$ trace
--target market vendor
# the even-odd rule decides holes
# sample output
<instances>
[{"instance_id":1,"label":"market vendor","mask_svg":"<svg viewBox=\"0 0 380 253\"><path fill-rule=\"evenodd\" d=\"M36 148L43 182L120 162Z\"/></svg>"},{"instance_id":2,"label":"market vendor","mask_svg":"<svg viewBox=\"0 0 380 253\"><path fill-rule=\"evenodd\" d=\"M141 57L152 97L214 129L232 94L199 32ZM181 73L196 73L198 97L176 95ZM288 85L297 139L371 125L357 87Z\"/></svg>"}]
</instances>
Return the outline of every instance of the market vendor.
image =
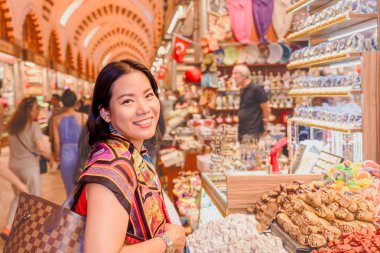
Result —
<instances>
[{"instance_id":1,"label":"market vendor","mask_svg":"<svg viewBox=\"0 0 380 253\"><path fill-rule=\"evenodd\" d=\"M241 89L240 106L238 113L239 121L238 131L239 135L239 140L241 140L244 135L251 135L258 140L262 134L265 133L268 129L269 118L270 112L267 95L262 87L252 82L249 68L245 65L237 65L233 68L232 77L233 79L240 88Z\"/></svg>"}]
</instances>

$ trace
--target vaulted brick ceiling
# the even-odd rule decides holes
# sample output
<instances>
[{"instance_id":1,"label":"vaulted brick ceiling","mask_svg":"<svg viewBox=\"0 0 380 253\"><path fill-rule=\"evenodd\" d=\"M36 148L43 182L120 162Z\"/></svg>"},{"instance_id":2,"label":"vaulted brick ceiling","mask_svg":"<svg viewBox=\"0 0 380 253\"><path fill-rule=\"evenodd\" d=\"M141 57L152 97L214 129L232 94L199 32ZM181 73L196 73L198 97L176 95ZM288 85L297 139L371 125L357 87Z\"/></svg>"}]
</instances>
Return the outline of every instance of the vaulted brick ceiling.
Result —
<instances>
[{"instance_id":1,"label":"vaulted brick ceiling","mask_svg":"<svg viewBox=\"0 0 380 253\"><path fill-rule=\"evenodd\" d=\"M117 60L128 57L138 60L149 66L152 62L161 40L163 23L163 1L151 0L85 0L76 2L81 3L68 20L65 26L61 27L68 36L67 43L71 44L75 55L80 53L85 60L89 59L95 66L99 66L112 60ZM48 0L41 0L42 4L42 18L49 23L59 23L62 16L74 1Z\"/></svg>"}]
</instances>

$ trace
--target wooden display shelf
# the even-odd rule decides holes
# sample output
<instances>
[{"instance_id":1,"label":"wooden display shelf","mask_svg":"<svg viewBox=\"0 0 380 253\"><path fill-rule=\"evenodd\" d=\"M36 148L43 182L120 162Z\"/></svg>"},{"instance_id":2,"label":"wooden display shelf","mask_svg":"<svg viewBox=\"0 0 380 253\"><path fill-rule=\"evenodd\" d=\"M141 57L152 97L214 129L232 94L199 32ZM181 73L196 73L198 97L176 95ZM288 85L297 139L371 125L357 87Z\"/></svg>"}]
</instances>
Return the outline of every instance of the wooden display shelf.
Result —
<instances>
[{"instance_id":1,"label":"wooden display shelf","mask_svg":"<svg viewBox=\"0 0 380 253\"><path fill-rule=\"evenodd\" d=\"M295 108L293 107L274 107L270 106L269 105L270 109L275 110L292 110Z\"/></svg>"},{"instance_id":2,"label":"wooden display shelf","mask_svg":"<svg viewBox=\"0 0 380 253\"><path fill-rule=\"evenodd\" d=\"M376 13L364 14L356 14L351 12L347 12L347 13L337 16L332 19L328 19L317 26L312 28L305 29L302 31L291 33L286 39L289 41L302 41L320 38L327 35L332 33L332 32L356 25L369 20L376 19L377 15Z\"/></svg>"},{"instance_id":3,"label":"wooden display shelf","mask_svg":"<svg viewBox=\"0 0 380 253\"><path fill-rule=\"evenodd\" d=\"M259 200L263 194L269 192L282 183L290 183L298 180L307 183L314 181L321 180L323 176L320 174L306 174L302 175L298 174L274 174L272 175L258 174L263 171L257 172L234 172L226 173L226 183L227 195L224 194L215 186L210 178L214 174L208 173L202 173L202 186L216 207L224 217L233 213L246 213L246 209Z\"/></svg>"},{"instance_id":4,"label":"wooden display shelf","mask_svg":"<svg viewBox=\"0 0 380 253\"><path fill-rule=\"evenodd\" d=\"M270 88L269 90L270 92L275 91L288 91L292 88L279 87L281 88Z\"/></svg>"},{"instance_id":5,"label":"wooden display shelf","mask_svg":"<svg viewBox=\"0 0 380 253\"><path fill-rule=\"evenodd\" d=\"M336 124L317 120L308 119L294 118L289 119L289 120L298 125L300 125L317 128L347 133L355 133L362 132L362 128L360 127L354 127L340 126L336 126Z\"/></svg>"},{"instance_id":6,"label":"wooden display shelf","mask_svg":"<svg viewBox=\"0 0 380 253\"><path fill-rule=\"evenodd\" d=\"M288 96L295 97L301 97L305 96L314 97L330 97L347 96L359 94L363 94L361 89L354 89L347 87L329 87L327 88L306 88L292 89L288 94Z\"/></svg>"},{"instance_id":7,"label":"wooden display shelf","mask_svg":"<svg viewBox=\"0 0 380 253\"><path fill-rule=\"evenodd\" d=\"M272 64L265 63L261 64L243 64L246 65L248 67L286 67L286 63L282 64ZM236 64L231 65L223 64L218 64L217 67L220 68L233 68Z\"/></svg>"},{"instance_id":8,"label":"wooden display shelf","mask_svg":"<svg viewBox=\"0 0 380 253\"><path fill-rule=\"evenodd\" d=\"M237 94L235 93L240 93L240 90L222 90L218 89L217 92L224 93L232 93Z\"/></svg>"},{"instance_id":9,"label":"wooden display shelf","mask_svg":"<svg viewBox=\"0 0 380 253\"><path fill-rule=\"evenodd\" d=\"M225 112L232 112L240 110L238 109L211 109L212 111Z\"/></svg>"},{"instance_id":10,"label":"wooden display shelf","mask_svg":"<svg viewBox=\"0 0 380 253\"><path fill-rule=\"evenodd\" d=\"M300 63L290 63L287 65L288 69L303 68L314 67L325 66L336 63L342 63L354 60L359 60L362 56L362 52L354 52L350 53L343 53L337 54L330 56L321 56L319 59L307 61Z\"/></svg>"},{"instance_id":11,"label":"wooden display shelf","mask_svg":"<svg viewBox=\"0 0 380 253\"><path fill-rule=\"evenodd\" d=\"M312 11L321 7L334 1L332 0L301 0L295 4L291 6L286 9L287 14L304 11L308 11L307 10L308 7L310 11Z\"/></svg>"}]
</instances>

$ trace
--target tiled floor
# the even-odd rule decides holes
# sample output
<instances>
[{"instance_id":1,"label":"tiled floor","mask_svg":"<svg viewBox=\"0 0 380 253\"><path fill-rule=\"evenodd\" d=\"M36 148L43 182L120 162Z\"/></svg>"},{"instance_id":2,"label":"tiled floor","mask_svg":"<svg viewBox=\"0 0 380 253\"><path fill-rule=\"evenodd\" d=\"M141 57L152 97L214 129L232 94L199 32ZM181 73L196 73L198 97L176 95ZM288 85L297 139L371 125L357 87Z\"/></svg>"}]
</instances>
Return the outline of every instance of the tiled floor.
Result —
<instances>
[{"instance_id":1,"label":"tiled floor","mask_svg":"<svg viewBox=\"0 0 380 253\"><path fill-rule=\"evenodd\" d=\"M62 181L59 171L53 173L49 173L41 175L41 183L42 197L56 203L61 204L66 199L66 195ZM0 229L2 230L6 224L7 217L10 203L13 197L13 192L10 183L1 178L0 179ZM8 159L9 151L7 148L3 148L0 157L0 161L1 167L8 164ZM2 252L4 242L0 237L0 252Z\"/></svg>"}]
</instances>

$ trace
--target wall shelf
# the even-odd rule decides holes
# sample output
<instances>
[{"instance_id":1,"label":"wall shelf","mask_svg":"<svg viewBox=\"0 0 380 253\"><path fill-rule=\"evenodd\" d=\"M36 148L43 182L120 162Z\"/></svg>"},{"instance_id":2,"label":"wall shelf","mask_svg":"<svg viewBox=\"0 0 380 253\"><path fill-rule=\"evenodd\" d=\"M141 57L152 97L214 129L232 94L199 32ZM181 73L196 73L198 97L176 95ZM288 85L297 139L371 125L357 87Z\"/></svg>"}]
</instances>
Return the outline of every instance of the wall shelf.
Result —
<instances>
[{"instance_id":1,"label":"wall shelf","mask_svg":"<svg viewBox=\"0 0 380 253\"><path fill-rule=\"evenodd\" d=\"M224 93L239 94L240 92L240 90L222 90L218 89L217 92Z\"/></svg>"},{"instance_id":2,"label":"wall shelf","mask_svg":"<svg viewBox=\"0 0 380 253\"><path fill-rule=\"evenodd\" d=\"M316 97L332 97L347 96L359 94L363 94L361 89L353 89L350 87L328 87L326 88L304 88L292 89L288 94L288 96L295 97L301 97L305 96Z\"/></svg>"},{"instance_id":3,"label":"wall shelf","mask_svg":"<svg viewBox=\"0 0 380 253\"><path fill-rule=\"evenodd\" d=\"M287 66L289 69L302 68L314 67L327 66L332 64L343 63L355 60L360 60L362 56L362 52L354 52L350 53L341 53L332 55L324 55L317 59L293 63L289 63Z\"/></svg>"},{"instance_id":4,"label":"wall shelf","mask_svg":"<svg viewBox=\"0 0 380 253\"><path fill-rule=\"evenodd\" d=\"M295 108L293 107L274 107L270 106L269 105L270 109L275 110L292 110Z\"/></svg>"},{"instance_id":5,"label":"wall shelf","mask_svg":"<svg viewBox=\"0 0 380 253\"><path fill-rule=\"evenodd\" d=\"M317 26L312 27L298 32L292 33L286 38L289 41L303 41L315 39L330 34L335 31L339 30L359 24L369 20L376 19L377 15L376 13L364 14L357 14L350 12L346 13L338 16L332 19L328 19Z\"/></svg>"},{"instance_id":6,"label":"wall shelf","mask_svg":"<svg viewBox=\"0 0 380 253\"><path fill-rule=\"evenodd\" d=\"M286 63L282 64L270 64L266 63L260 64L246 64L242 63L248 67L266 67L264 68L269 67L286 67ZM217 67L220 68L232 68L237 64L230 65L222 64L218 64Z\"/></svg>"},{"instance_id":7,"label":"wall shelf","mask_svg":"<svg viewBox=\"0 0 380 253\"><path fill-rule=\"evenodd\" d=\"M360 127L350 127L347 125L341 125L337 126L337 124L318 120L308 119L298 118L295 117L288 120L298 125L306 126L310 127L323 129L328 130L341 132L346 133L358 133L362 132L362 128Z\"/></svg>"},{"instance_id":8,"label":"wall shelf","mask_svg":"<svg viewBox=\"0 0 380 253\"><path fill-rule=\"evenodd\" d=\"M232 112L240 110L238 109L211 109L211 110L219 112Z\"/></svg>"},{"instance_id":9,"label":"wall shelf","mask_svg":"<svg viewBox=\"0 0 380 253\"><path fill-rule=\"evenodd\" d=\"M300 12L304 12L308 11L308 8L311 11L315 10L323 6L332 2L334 2L331 0L300 0L300 1L293 5L287 8L286 12L289 14L291 13Z\"/></svg>"}]
</instances>

